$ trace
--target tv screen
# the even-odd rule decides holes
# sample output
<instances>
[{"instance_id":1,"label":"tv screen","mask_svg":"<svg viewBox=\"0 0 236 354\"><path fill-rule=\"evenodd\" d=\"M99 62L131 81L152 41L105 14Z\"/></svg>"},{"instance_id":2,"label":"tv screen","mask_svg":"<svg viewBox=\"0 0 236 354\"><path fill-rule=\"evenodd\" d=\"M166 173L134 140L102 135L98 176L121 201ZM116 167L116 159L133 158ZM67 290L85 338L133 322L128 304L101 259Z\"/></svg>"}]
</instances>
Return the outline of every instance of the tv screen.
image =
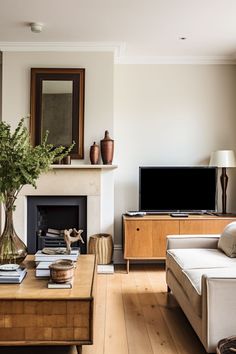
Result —
<instances>
[{"instance_id":1,"label":"tv screen","mask_svg":"<svg viewBox=\"0 0 236 354\"><path fill-rule=\"evenodd\" d=\"M149 212L195 212L211 212L216 211L216 197L217 175L217 167L139 167L139 210Z\"/></svg>"}]
</instances>

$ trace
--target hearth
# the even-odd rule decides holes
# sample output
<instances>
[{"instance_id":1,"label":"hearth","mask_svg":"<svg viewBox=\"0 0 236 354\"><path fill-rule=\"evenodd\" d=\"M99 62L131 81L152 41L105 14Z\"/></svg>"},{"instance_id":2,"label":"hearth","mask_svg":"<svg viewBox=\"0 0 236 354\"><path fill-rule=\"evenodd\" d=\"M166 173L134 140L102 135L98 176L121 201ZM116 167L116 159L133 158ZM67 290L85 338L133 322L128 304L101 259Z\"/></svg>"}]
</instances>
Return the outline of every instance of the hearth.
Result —
<instances>
[{"instance_id":1,"label":"hearth","mask_svg":"<svg viewBox=\"0 0 236 354\"><path fill-rule=\"evenodd\" d=\"M86 253L87 249L87 196L27 196L27 244L29 253L34 253L38 250L44 247L65 247L65 243L63 237L63 230L72 228L84 230L82 236L85 242L84 244L73 243L72 247L80 247L81 253Z\"/></svg>"}]
</instances>

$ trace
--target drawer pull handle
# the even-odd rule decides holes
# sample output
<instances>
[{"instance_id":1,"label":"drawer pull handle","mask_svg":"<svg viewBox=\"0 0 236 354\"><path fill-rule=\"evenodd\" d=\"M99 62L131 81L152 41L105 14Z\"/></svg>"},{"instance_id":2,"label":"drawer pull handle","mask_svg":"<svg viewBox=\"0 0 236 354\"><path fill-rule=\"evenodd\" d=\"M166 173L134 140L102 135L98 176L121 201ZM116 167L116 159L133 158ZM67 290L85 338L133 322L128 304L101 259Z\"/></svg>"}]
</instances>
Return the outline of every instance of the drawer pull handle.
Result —
<instances>
[{"instance_id":1,"label":"drawer pull handle","mask_svg":"<svg viewBox=\"0 0 236 354\"><path fill-rule=\"evenodd\" d=\"M135 230L139 231L141 229L138 228Z\"/></svg>"}]
</instances>

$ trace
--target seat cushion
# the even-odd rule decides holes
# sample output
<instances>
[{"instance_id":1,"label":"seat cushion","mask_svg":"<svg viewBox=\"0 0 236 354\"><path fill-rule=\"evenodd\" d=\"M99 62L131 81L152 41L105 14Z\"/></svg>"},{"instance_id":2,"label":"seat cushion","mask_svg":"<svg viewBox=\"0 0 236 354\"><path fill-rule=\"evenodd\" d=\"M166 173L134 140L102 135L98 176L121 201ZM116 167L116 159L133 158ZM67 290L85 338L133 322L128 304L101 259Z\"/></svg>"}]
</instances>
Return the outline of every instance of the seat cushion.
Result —
<instances>
[{"instance_id":1,"label":"seat cushion","mask_svg":"<svg viewBox=\"0 0 236 354\"><path fill-rule=\"evenodd\" d=\"M236 278L236 267L234 268L224 268L192 269L183 271L183 281L181 285L183 286L185 293L188 297L189 300L193 307L193 308L200 317L202 313L202 295L201 297L202 291L202 276L204 275L208 277L231 278L233 277Z\"/></svg>"},{"instance_id":2,"label":"seat cushion","mask_svg":"<svg viewBox=\"0 0 236 354\"><path fill-rule=\"evenodd\" d=\"M222 250L227 256L232 257L236 257L236 222L232 222L226 226L220 237L218 244L218 248Z\"/></svg>"},{"instance_id":3,"label":"seat cushion","mask_svg":"<svg viewBox=\"0 0 236 354\"><path fill-rule=\"evenodd\" d=\"M171 271L180 284L197 314L201 316L202 307L201 292L201 276L207 272L216 272L216 274L225 269L226 272L233 268L236 275L236 258L231 258L227 256L220 249L173 249L167 251L166 265Z\"/></svg>"},{"instance_id":4,"label":"seat cushion","mask_svg":"<svg viewBox=\"0 0 236 354\"><path fill-rule=\"evenodd\" d=\"M236 267L236 259L234 258L227 257L221 250L217 249L169 249L167 253L166 263L167 267L171 269L177 279L181 283L183 275L181 270L194 269L220 268L231 267Z\"/></svg>"}]
</instances>

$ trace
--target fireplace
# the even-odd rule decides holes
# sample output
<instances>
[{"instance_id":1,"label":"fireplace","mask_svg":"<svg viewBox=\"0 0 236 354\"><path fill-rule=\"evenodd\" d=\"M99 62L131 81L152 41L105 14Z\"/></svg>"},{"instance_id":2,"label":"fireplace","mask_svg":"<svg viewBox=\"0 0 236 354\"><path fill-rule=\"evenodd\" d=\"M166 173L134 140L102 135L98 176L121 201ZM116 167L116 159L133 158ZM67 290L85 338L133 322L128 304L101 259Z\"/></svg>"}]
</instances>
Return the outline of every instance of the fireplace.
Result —
<instances>
[{"instance_id":1,"label":"fireplace","mask_svg":"<svg viewBox=\"0 0 236 354\"><path fill-rule=\"evenodd\" d=\"M37 228L33 228L31 232L28 231L28 222L32 223L27 214L29 198L38 197L74 197L81 196L86 199L85 213L87 222L81 228L85 230L82 236L87 236L87 243L90 236L99 233L106 233L114 235L114 181L113 170L118 166L110 165L72 165L53 165L51 170L44 174L40 175L37 181L37 189L29 185L25 185L20 192L16 201L16 209L14 213L14 223L16 231L23 241L28 245L29 235L36 237ZM37 209L31 207L34 210L32 218L36 218ZM33 249L30 245L30 253L34 253L35 245ZM2 217L4 221L4 214L2 210Z\"/></svg>"},{"instance_id":2,"label":"fireplace","mask_svg":"<svg viewBox=\"0 0 236 354\"><path fill-rule=\"evenodd\" d=\"M84 230L82 234L85 244L72 243L72 247L80 247L81 253L86 253L87 249L87 196L62 196L27 196L27 244L29 253L35 253L38 249L42 249L44 247L65 247L65 243L63 237L63 230L72 228Z\"/></svg>"}]
</instances>

